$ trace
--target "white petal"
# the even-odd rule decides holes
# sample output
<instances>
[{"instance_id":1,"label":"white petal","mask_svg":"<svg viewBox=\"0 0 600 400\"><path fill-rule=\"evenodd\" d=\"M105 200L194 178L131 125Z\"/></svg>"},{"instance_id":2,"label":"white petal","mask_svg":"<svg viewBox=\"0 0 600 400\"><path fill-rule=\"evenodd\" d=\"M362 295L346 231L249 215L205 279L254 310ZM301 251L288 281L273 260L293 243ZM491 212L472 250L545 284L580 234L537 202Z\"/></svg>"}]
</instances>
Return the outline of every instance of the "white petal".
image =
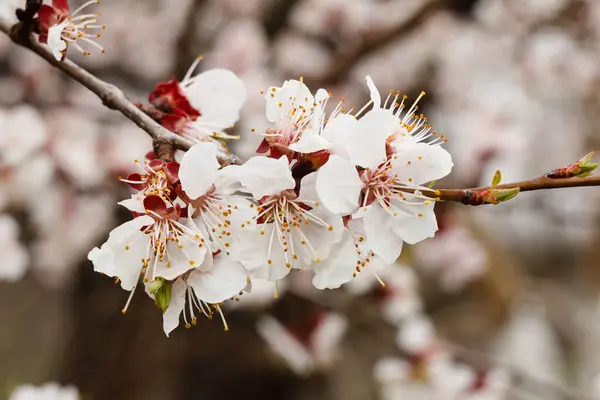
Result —
<instances>
[{"instance_id":1,"label":"white petal","mask_svg":"<svg viewBox=\"0 0 600 400\"><path fill-rule=\"evenodd\" d=\"M283 155L279 160L260 156L255 156L248 160L242 167L240 175L242 185L248 189L257 200L266 195L276 194L295 187L295 182L290 171L287 158Z\"/></svg>"},{"instance_id":2,"label":"white petal","mask_svg":"<svg viewBox=\"0 0 600 400\"><path fill-rule=\"evenodd\" d=\"M328 92L324 89L319 89L315 95L314 100L315 104L314 109L311 119L311 124L315 129L318 132L323 123L323 119L325 108L326 102L329 96Z\"/></svg>"},{"instance_id":3,"label":"white petal","mask_svg":"<svg viewBox=\"0 0 600 400\"><path fill-rule=\"evenodd\" d=\"M241 169L242 167L238 165L229 165L217 171L216 178L214 184L217 192L222 195L229 195L241 190L242 186L240 180Z\"/></svg>"},{"instance_id":4,"label":"white petal","mask_svg":"<svg viewBox=\"0 0 600 400\"><path fill-rule=\"evenodd\" d=\"M162 263L158 262L156 266L155 276L164 278L168 280L173 280L182 275L186 272L199 266L202 264L207 256L207 248L206 244L201 247L183 238L181 244L183 248L179 250L177 242L168 241L167 246L167 251L169 255L169 260L165 259ZM193 240L193 236L189 238ZM170 264L166 263L170 260Z\"/></svg>"},{"instance_id":5,"label":"white petal","mask_svg":"<svg viewBox=\"0 0 600 400\"><path fill-rule=\"evenodd\" d=\"M225 127L231 126L237 122L239 118L239 113L246 99L246 90L243 81L232 72L224 69L213 69L204 72L192 78L190 84L183 89L192 106L199 111L201 115L198 120L215 124Z\"/></svg>"},{"instance_id":6,"label":"white petal","mask_svg":"<svg viewBox=\"0 0 600 400\"><path fill-rule=\"evenodd\" d=\"M451 156L443 147L436 145L429 145L425 143L416 143L410 144L403 144L397 147L397 152L392 159L392 173L396 174L399 181L407 184L418 185L442 178L449 174L453 166Z\"/></svg>"},{"instance_id":7,"label":"white petal","mask_svg":"<svg viewBox=\"0 0 600 400\"><path fill-rule=\"evenodd\" d=\"M316 188L319 198L328 209L332 212L343 215L351 214L359 206L359 196L364 185L360 179L357 171L355 165L344 159L336 155L332 155L324 166L317 171Z\"/></svg>"},{"instance_id":8,"label":"white petal","mask_svg":"<svg viewBox=\"0 0 600 400\"><path fill-rule=\"evenodd\" d=\"M306 154L316 152L322 150L329 149L331 146L331 144L321 136L316 134L310 130L305 130L300 138L297 142L293 143L289 146L290 149L297 152Z\"/></svg>"},{"instance_id":9,"label":"white petal","mask_svg":"<svg viewBox=\"0 0 600 400\"><path fill-rule=\"evenodd\" d=\"M145 213L145 208L143 204L143 199L135 197L137 196L135 195L131 195L133 196L129 199L123 200L117 203L120 205L128 209L129 211L141 213Z\"/></svg>"},{"instance_id":10,"label":"white petal","mask_svg":"<svg viewBox=\"0 0 600 400\"><path fill-rule=\"evenodd\" d=\"M347 145L349 137L348 135L350 131L356 127L358 122L354 116L347 114L339 114L339 115L328 121L323 130L321 136L331 144L330 151L344 158L348 158Z\"/></svg>"},{"instance_id":11,"label":"white petal","mask_svg":"<svg viewBox=\"0 0 600 400\"><path fill-rule=\"evenodd\" d=\"M366 76L366 80L370 93L370 97L373 102L373 107L374 109L382 107L381 106L381 97L379 92L370 76Z\"/></svg>"},{"instance_id":12,"label":"white petal","mask_svg":"<svg viewBox=\"0 0 600 400\"><path fill-rule=\"evenodd\" d=\"M373 252L378 256L386 263L390 264L394 263L401 253L403 240L393 231L395 218L383 209L377 204L373 204L368 206L363 218L365 231L367 239Z\"/></svg>"},{"instance_id":13,"label":"white petal","mask_svg":"<svg viewBox=\"0 0 600 400\"><path fill-rule=\"evenodd\" d=\"M357 256L353 241L350 235L346 232L345 237L340 244L336 246L335 252L323 262L314 265L315 275L312 282L317 289L333 289L338 288L343 284L351 280L356 272L356 266Z\"/></svg>"},{"instance_id":14,"label":"white petal","mask_svg":"<svg viewBox=\"0 0 600 400\"><path fill-rule=\"evenodd\" d=\"M136 218L121 225L116 228L110 233L107 241L102 245L100 249L94 248L88 255L88 259L93 262L95 272L100 272L112 277L116 276L120 279L122 288L126 290L131 290L137 284L140 274L142 266L141 260L145 257L149 238L139 228L149 225L154 222L152 218L148 216L142 216Z\"/></svg>"},{"instance_id":15,"label":"white petal","mask_svg":"<svg viewBox=\"0 0 600 400\"><path fill-rule=\"evenodd\" d=\"M303 235L299 235L297 232L293 234L294 248L298 254L299 259L303 262L306 267L312 266L327 259L337 243L341 240L344 230L342 219L339 215L329 212L322 204L313 208L310 212L316 217L325 222L325 226L312 222L308 224L302 224L296 229L300 229ZM304 236L305 240L310 246L301 244Z\"/></svg>"},{"instance_id":16,"label":"white petal","mask_svg":"<svg viewBox=\"0 0 600 400\"><path fill-rule=\"evenodd\" d=\"M66 42L60 37L68 21L66 20L60 24L51 26L48 30L47 43L51 50L56 60L61 61L63 56L62 51L66 50L67 46Z\"/></svg>"},{"instance_id":17,"label":"white petal","mask_svg":"<svg viewBox=\"0 0 600 400\"><path fill-rule=\"evenodd\" d=\"M407 243L414 244L427 238L433 237L438 228L436 217L434 211L435 201L422 202L424 204L412 205L408 205L392 199L392 205L398 209L397 216L391 219L394 232ZM408 201L413 202L423 201L406 194Z\"/></svg>"},{"instance_id":18,"label":"white petal","mask_svg":"<svg viewBox=\"0 0 600 400\"><path fill-rule=\"evenodd\" d=\"M305 201L314 202L319 200L319 199L316 187L317 177L317 172L313 172L303 177L300 184L299 195L297 199L299 201Z\"/></svg>"},{"instance_id":19,"label":"white petal","mask_svg":"<svg viewBox=\"0 0 600 400\"><path fill-rule=\"evenodd\" d=\"M188 283L193 289L198 299L208 303L219 303L238 294L247 285L247 273L241 264L231 260L229 256L219 255L214 260L214 265L211 270L204 272L197 270L193 270L188 278Z\"/></svg>"},{"instance_id":20,"label":"white petal","mask_svg":"<svg viewBox=\"0 0 600 400\"><path fill-rule=\"evenodd\" d=\"M188 150L183 157L180 164L179 174L179 178L183 189L191 199L195 199L206 194L209 189L215 182L219 164L216 156L217 152L217 147L213 143L198 143Z\"/></svg>"},{"instance_id":21,"label":"white petal","mask_svg":"<svg viewBox=\"0 0 600 400\"><path fill-rule=\"evenodd\" d=\"M247 269L249 274L253 277L264 279L274 282L286 276L292 270L285 265L291 258L289 254L287 261L282 247L277 238L277 232L274 231L276 224L265 224L264 229L249 230L241 233L239 242L232 246L231 255L232 259L238 261ZM270 241L273 234L273 241L270 254L268 252ZM262 230L264 234L259 234Z\"/></svg>"},{"instance_id":22,"label":"white petal","mask_svg":"<svg viewBox=\"0 0 600 400\"><path fill-rule=\"evenodd\" d=\"M180 315L185 306L186 298L185 296L187 288L185 282L181 279L177 279L173 284L170 304L163 315L163 328L166 335L168 337L170 333L179 325L180 319Z\"/></svg>"},{"instance_id":23,"label":"white petal","mask_svg":"<svg viewBox=\"0 0 600 400\"><path fill-rule=\"evenodd\" d=\"M292 108L301 106L308 110L313 107L314 98L306 85L302 82L295 80L289 80L284 82L283 86L280 88L271 87L265 94L266 106L266 115L269 122L279 123L283 121Z\"/></svg>"},{"instance_id":24,"label":"white petal","mask_svg":"<svg viewBox=\"0 0 600 400\"><path fill-rule=\"evenodd\" d=\"M386 159L386 139L391 134L393 125L397 120L389 110L373 109L359 119L356 125L355 129L350 130L348 134L347 145L348 154L352 162L365 168L369 168L374 169Z\"/></svg>"}]
</instances>

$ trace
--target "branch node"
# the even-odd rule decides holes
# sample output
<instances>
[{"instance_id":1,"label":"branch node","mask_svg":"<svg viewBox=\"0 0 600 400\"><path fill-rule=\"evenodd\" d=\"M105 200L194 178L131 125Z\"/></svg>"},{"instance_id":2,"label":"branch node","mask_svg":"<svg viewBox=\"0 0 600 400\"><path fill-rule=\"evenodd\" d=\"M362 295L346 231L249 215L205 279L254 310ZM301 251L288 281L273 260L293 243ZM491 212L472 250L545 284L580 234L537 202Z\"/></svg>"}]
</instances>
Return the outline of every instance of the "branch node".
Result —
<instances>
[{"instance_id":1,"label":"branch node","mask_svg":"<svg viewBox=\"0 0 600 400\"><path fill-rule=\"evenodd\" d=\"M115 86L111 84L107 84L105 89L100 95L101 100L104 106L110 109L115 110L119 110L120 100L124 98L124 94L120 89Z\"/></svg>"},{"instance_id":2,"label":"branch node","mask_svg":"<svg viewBox=\"0 0 600 400\"><path fill-rule=\"evenodd\" d=\"M153 145L154 153L156 154L157 158L167 163L175 160L174 154L175 152L175 146L173 142L169 140L160 137L153 140Z\"/></svg>"}]
</instances>

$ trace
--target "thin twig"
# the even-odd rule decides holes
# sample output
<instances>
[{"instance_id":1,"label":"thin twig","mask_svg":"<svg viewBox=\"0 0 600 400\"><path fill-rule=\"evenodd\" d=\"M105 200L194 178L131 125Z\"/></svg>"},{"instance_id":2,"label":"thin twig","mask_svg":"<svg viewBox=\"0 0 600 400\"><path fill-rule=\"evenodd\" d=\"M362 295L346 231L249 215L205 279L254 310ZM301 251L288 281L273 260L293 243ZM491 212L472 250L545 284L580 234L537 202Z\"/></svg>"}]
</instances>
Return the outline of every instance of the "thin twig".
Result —
<instances>
[{"instance_id":1,"label":"thin twig","mask_svg":"<svg viewBox=\"0 0 600 400\"><path fill-rule=\"evenodd\" d=\"M576 177L572 178L554 179L543 176L541 177L524 181L497 185L494 189L506 189L519 188L521 192L550 189L568 188L573 187L600 186L600 176L592 176L581 178ZM460 202L467 205L470 194L490 190L490 186L481 187L466 189L440 189L436 192L423 192L424 195L431 198L438 198L444 201L449 201Z\"/></svg>"},{"instance_id":2,"label":"thin twig","mask_svg":"<svg viewBox=\"0 0 600 400\"><path fill-rule=\"evenodd\" d=\"M106 107L120 112L152 137L154 141L171 142L179 149L186 150L194 144L190 141L166 129L152 119L127 99L121 89L98 78L68 59L57 61L47 47L39 43L30 35L25 36L18 34L19 24L14 26L9 22L0 18L0 30L11 38L13 42L34 52L50 64L81 84L98 96Z\"/></svg>"}]
</instances>

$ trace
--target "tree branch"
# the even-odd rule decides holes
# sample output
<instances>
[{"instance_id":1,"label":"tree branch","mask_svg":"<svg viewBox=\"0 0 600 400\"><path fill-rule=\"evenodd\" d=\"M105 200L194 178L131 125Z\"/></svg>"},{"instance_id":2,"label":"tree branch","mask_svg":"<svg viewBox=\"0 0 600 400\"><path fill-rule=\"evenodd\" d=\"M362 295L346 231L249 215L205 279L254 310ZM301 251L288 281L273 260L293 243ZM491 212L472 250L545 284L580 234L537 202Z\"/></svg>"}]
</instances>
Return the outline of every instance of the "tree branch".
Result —
<instances>
[{"instance_id":1,"label":"tree branch","mask_svg":"<svg viewBox=\"0 0 600 400\"><path fill-rule=\"evenodd\" d=\"M521 192L550 189L555 189L575 187L600 186L600 176L593 176L581 178L575 177L571 178L555 179L543 176L541 177L524 181L497 185L494 189L508 189L519 188ZM436 191L427 191L422 194L433 199L438 199L444 201L460 202L469 205L480 205L486 203L474 204L469 201L476 194L490 190L489 186L482 187L463 189L440 189Z\"/></svg>"},{"instance_id":2,"label":"tree branch","mask_svg":"<svg viewBox=\"0 0 600 400\"><path fill-rule=\"evenodd\" d=\"M21 22L13 26L10 22L0 18L0 30L11 38L13 42L34 52L50 64L81 84L99 97L104 105L110 109L118 111L133 122L152 137L155 142L169 142L179 149L185 150L193 146L192 142L166 129L152 119L127 99L121 89L98 78L68 59L57 61L47 47L37 42L31 34L23 34L23 26Z\"/></svg>"}]
</instances>

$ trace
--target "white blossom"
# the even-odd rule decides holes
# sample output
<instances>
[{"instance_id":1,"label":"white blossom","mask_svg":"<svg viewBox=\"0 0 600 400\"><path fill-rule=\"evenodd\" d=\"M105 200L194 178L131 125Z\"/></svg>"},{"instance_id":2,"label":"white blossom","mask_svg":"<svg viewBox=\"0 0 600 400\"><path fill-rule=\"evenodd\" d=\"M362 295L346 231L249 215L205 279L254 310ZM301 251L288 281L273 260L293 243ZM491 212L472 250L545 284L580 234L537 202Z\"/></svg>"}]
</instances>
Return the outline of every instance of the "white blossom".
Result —
<instances>
[{"instance_id":1,"label":"white blossom","mask_svg":"<svg viewBox=\"0 0 600 400\"><path fill-rule=\"evenodd\" d=\"M241 183L258 203L258 215L255 219L256 229L250 230L246 240L246 247L238 253L241 261L253 275L274 281L282 278L289 273L292 268L305 269L326 259L334 246L341 239L343 224L340 216L330 212L319 203L314 188L315 174L309 174L301 180L299 195L294 191L295 183L285 155L278 159L257 156L250 159L240 169Z\"/></svg>"}]
</instances>

